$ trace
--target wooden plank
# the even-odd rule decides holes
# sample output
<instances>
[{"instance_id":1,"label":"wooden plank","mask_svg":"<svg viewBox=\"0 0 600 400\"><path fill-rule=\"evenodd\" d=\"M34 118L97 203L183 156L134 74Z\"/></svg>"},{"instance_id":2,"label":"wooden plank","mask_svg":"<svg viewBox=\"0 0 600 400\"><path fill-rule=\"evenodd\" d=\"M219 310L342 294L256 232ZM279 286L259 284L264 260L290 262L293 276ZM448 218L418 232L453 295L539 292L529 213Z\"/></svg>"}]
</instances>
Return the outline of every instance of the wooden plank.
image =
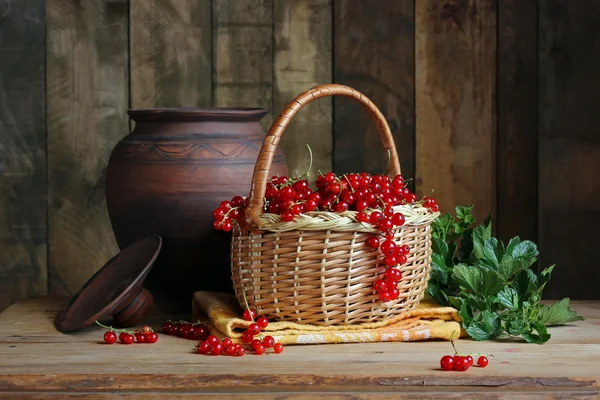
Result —
<instances>
[{"instance_id":1,"label":"wooden plank","mask_svg":"<svg viewBox=\"0 0 600 400\"><path fill-rule=\"evenodd\" d=\"M129 132L126 112L128 105L127 37L127 3L107 0L54 0L47 3L47 107L49 222L49 272L52 280L65 289L56 288L57 292L66 291L72 293L78 290L88 278L118 251L105 206L104 185L104 172L112 147Z\"/></svg>"},{"instance_id":2,"label":"wooden plank","mask_svg":"<svg viewBox=\"0 0 600 400\"><path fill-rule=\"evenodd\" d=\"M600 14L600 3L592 0L578 1L541 0L540 4L539 49L540 64L539 113L539 220L540 269L556 262L557 266L544 294L549 298L568 296L579 299L589 299L600 298L596 283L600 281L600 271L597 267L597 250L595 245L600 239L600 177L598 168L600 157L600 136L597 131L600 124L600 103L598 99L600 56L596 50L600 45L600 33L596 16Z\"/></svg>"},{"instance_id":3,"label":"wooden plank","mask_svg":"<svg viewBox=\"0 0 600 400\"><path fill-rule=\"evenodd\" d=\"M498 158L498 179L497 183L498 199L495 220L498 237L506 241L515 236L530 240L537 241L537 89L537 63L538 59L537 26L537 2L513 0L498 1Z\"/></svg>"},{"instance_id":4,"label":"wooden plank","mask_svg":"<svg viewBox=\"0 0 600 400\"><path fill-rule=\"evenodd\" d=\"M45 97L44 72L45 42L45 6L43 0L2 0L0 4L0 247L0 311L17 300L36 295L44 295L47 291L47 237L46 210Z\"/></svg>"},{"instance_id":5,"label":"wooden plank","mask_svg":"<svg viewBox=\"0 0 600 400\"><path fill-rule=\"evenodd\" d=\"M261 124L266 132L273 120L273 105L272 101L273 83L273 0L213 0L213 63L214 67L213 78L213 104L217 107L256 107L269 109L269 113L262 119Z\"/></svg>"},{"instance_id":6,"label":"wooden plank","mask_svg":"<svg viewBox=\"0 0 600 400\"><path fill-rule=\"evenodd\" d=\"M455 206L475 203L474 213L480 221L489 213L495 211L496 186L495 171L495 144L496 140L495 117L496 49L496 5L494 0L470 0L460 1L416 0L416 127L417 189L420 196L427 195L434 191L442 212L453 211Z\"/></svg>"},{"instance_id":7,"label":"wooden plank","mask_svg":"<svg viewBox=\"0 0 600 400\"><path fill-rule=\"evenodd\" d=\"M407 179L413 179L415 159L414 82L414 3L410 0L379 2L375 8L371 0L341 0L334 2L334 79L336 83L349 85L369 97L387 118L399 152L403 175ZM334 170L339 173L356 172L383 173L387 164L387 155L383 150L371 120L361 107L347 99L335 98L334 103Z\"/></svg>"},{"instance_id":8,"label":"wooden plank","mask_svg":"<svg viewBox=\"0 0 600 400\"><path fill-rule=\"evenodd\" d=\"M74 394L61 391L53 393L27 392L10 392L0 393L0 400L27 399L43 400L48 399L73 399L100 400L117 398L121 400L129 399L161 400L167 397L176 400L180 399L201 398L226 400L305 400L316 399L339 400L404 400L442 398L452 400L478 399L485 400L496 400L500 398L504 400L571 400L575 398L579 400L596 400L600 394L600 391L529 391L508 393L504 392L460 391L450 393L446 391L398 393L397 391L380 393L358 393L350 389L347 393L329 392L290 393L286 392L284 397L282 393L186 393L176 392L144 393L144 394L116 391L108 393L98 393L82 392Z\"/></svg>"},{"instance_id":9,"label":"wooden plank","mask_svg":"<svg viewBox=\"0 0 600 400\"><path fill-rule=\"evenodd\" d=\"M131 104L133 108L167 107L211 107L212 101L211 0L130 0Z\"/></svg>"},{"instance_id":10,"label":"wooden plank","mask_svg":"<svg viewBox=\"0 0 600 400\"><path fill-rule=\"evenodd\" d=\"M600 388L600 332L597 328L600 323L600 302L573 302L573 308L587 319L566 326L549 328L552 338L548 345L540 346L509 340L478 342L470 340L455 341L459 350L466 353L485 352L494 356L486 369L472 368L467 373L445 372L438 369L440 356L452 351L450 344L443 341L286 346L282 355L246 356L240 358L203 356L192 352L194 341L161 334L156 345L106 345L101 342L104 329L94 326L69 334L58 333L53 327L52 320L57 311L64 307L66 301L49 298L39 298L17 303L0 315L0 392L34 391L93 392L119 391L221 393L275 392L281 393L339 392L343 393L402 392L499 392L530 391L580 391L597 392ZM147 322L157 329L163 320L150 315Z\"/></svg>"},{"instance_id":11,"label":"wooden plank","mask_svg":"<svg viewBox=\"0 0 600 400\"><path fill-rule=\"evenodd\" d=\"M274 91L273 96L274 112L275 116L298 94L316 85L332 82L332 69L331 0L303 0L291 2L280 0L274 0ZM283 136L280 145L285 155L290 174L294 173L303 174L309 166L309 153L306 145L310 145L313 155L313 162L309 182L313 183L320 170L324 172L332 170L332 98L324 98L310 104L295 117Z\"/></svg>"}]
</instances>

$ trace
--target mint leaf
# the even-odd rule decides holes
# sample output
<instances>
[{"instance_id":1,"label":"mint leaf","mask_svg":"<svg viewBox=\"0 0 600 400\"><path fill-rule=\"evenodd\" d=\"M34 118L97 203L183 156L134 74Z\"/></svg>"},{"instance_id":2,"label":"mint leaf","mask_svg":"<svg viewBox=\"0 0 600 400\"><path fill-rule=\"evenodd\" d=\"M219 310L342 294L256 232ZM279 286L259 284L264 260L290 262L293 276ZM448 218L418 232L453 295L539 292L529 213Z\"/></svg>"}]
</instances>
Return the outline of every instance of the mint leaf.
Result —
<instances>
[{"instance_id":1,"label":"mint leaf","mask_svg":"<svg viewBox=\"0 0 600 400\"><path fill-rule=\"evenodd\" d=\"M500 291L497 295L498 301L501 304L506 308L513 311L518 309L518 301L519 299L517 291L511 287L506 287Z\"/></svg>"},{"instance_id":2,"label":"mint leaf","mask_svg":"<svg viewBox=\"0 0 600 400\"><path fill-rule=\"evenodd\" d=\"M438 254L441 258L445 260L447 258L449 250L448 244L442 239L438 238L432 238L432 249L434 254Z\"/></svg>"},{"instance_id":3,"label":"mint leaf","mask_svg":"<svg viewBox=\"0 0 600 400\"><path fill-rule=\"evenodd\" d=\"M539 323L532 324L532 328L531 332L527 333L522 333L522 337L529 343L542 344L546 342L550 339L551 335L547 333L547 329L543 324Z\"/></svg>"},{"instance_id":4,"label":"mint leaf","mask_svg":"<svg viewBox=\"0 0 600 400\"><path fill-rule=\"evenodd\" d=\"M484 297L494 295L501 289L504 287L504 283L496 271L492 270L486 270L479 268L469 266L465 264L460 264L454 267L452 275L453 279L463 288Z\"/></svg>"},{"instance_id":5,"label":"mint leaf","mask_svg":"<svg viewBox=\"0 0 600 400\"><path fill-rule=\"evenodd\" d=\"M481 341L482 340L486 340L491 338L491 334L486 331L483 323L481 322L473 322L472 324L465 328L466 331L469 336L475 340Z\"/></svg>"},{"instance_id":6,"label":"mint leaf","mask_svg":"<svg viewBox=\"0 0 600 400\"><path fill-rule=\"evenodd\" d=\"M550 279L551 277L552 272L555 267L555 265L551 265L551 266L544 269L541 273L539 277L540 278L536 278L536 284L537 286L536 293L541 294L545 286Z\"/></svg>"},{"instance_id":7,"label":"mint leaf","mask_svg":"<svg viewBox=\"0 0 600 400\"><path fill-rule=\"evenodd\" d=\"M438 284L435 280L433 281L430 280L427 287L426 292L429 296L442 306L447 306L448 304L448 300L446 295L440 288Z\"/></svg>"},{"instance_id":8,"label":"mint leaf","mask_svg":"<svg viewBox=\"0 0 600 400\"><path fill-rule=\"evenodd\" d=\"M472 214L472 209L474 205L469 205L471 206L458 206L455 208L455 212L458 219L461 220L463 224L468 226L474 223L475 223L475 218Z\"/></svg>"},{"instance_id":9,"label":"mint leaf","mask_svg":"<svg viewBox=\"0 0 600 400\"><path fill-rule=\"evenodd\" d=\"M468 334L475 340L486 340L498 336L501 328L500 319L497 313L485 310L472 321L465 329Z\"/></svg>"},{"instance_id":10,"label":"mint leaf","mask_svg":"<svg viewBox=\"0 0 600 400\"><path fill-rule=\"evenodd\" d=\"M537 287L537 277L534 272L530 269L526 269L518 272L512 283L513 286L517 291L519 298L523 299L527 299L536 291Z\"/></svg>"},{"instance_id":11,"label":"mint leaf","mask_svg":"<svg viewBox=\"0 0 600 400\"><path fill-rule=\"evenodd\" d=\"M523 333L526 328L526 324L525 323L522 319L517 316L514 316L508 320L505 325L505 327L509 334L515 336L519 336Z\"/></svg>"},{"instance_id":12,"label":"mint leaf","mask_svg":"<svg viewBox=\"0 0 600 400\"><path fill-rule=\"evenodd\" d=\"M560 301L551 305L552 306L543 305L540 307L538 316L539 322L547 326L564 324L570 322L581 320L583 320L583 317L579 316L576 312L570 309L569 304L570 298L565 298Z\"/></svg>"},{"instance_id":13,"label":"mint leaf","mask_svg":"<svg viewBox=\"0 0 600 400\"><path fill-rule=\"evenodd\" d=\"M498 314L489 310L485 310L481 313L482 317L486 332L487 332L494 337L498 335L500 331L500 319Z\"/></svg>"}]
</instances>

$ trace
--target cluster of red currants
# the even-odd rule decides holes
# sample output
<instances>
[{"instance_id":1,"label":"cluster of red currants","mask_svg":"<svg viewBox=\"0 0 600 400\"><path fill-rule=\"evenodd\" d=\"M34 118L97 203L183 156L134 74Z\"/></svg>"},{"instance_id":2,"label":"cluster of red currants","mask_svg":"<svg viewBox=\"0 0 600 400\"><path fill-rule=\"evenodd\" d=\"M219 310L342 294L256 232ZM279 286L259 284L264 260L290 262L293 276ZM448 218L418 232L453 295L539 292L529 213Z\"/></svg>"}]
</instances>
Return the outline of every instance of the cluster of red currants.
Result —
<instances>
[{"instance_id":1,"label":"cluster of red currants","mask_svg":"<svg viewBox=\"0 0 600 400\"><path fill-rule=\"evenodd\" d=\"M169 320L163 323L162 330L163 332L168 335L180 337L193 340L205 340L208 335L208 328L205 324L200 322L194 323L183 321L173 322Z\"/></svg>"},{"instance_id":2,"label":"cluster of red currants","mask_svg":"<svg viewBox=\"0 0 600 400\"><path fill-rule=\"evenodd\" d=\"M233 226L231 220L236 220L240 218L242 213L241 208L246 204L246 200L240 196L235 196L229 201L222 201L219 206L219 207L214 210L213 215L215 220L213 225L216 230L222 230L226 232L230 232Z\"/></svg>"},{"instance_id":3,"label":"cluster of red currants","mask_svg":"<svg viewBox=\"0 0 600 400\"><path fill-rule=\"evenodd\" d=\"M273 349L273 352L278 354L283 351L283 345L280 343L276 343L272 336L265 336L262 340L254 337L260 334L262 330L268 326L268 320L262 316L255 321L256 316L256 312L247 309L243 315L244 320L252 322L242 335L242 342L249 345L250 349L256 354L261 355L265 353L270 349ZM245 355L247 350L243 344L235 343L229 338L224 338L221 342L217 336L209 335L195 347L198 353L208 355L218 355L241 356Z\"/></svg>"},{"instance_id":4,"label":"cluster of red currants","mask_svg":"<svg viewBox=\"0 0 600 400\"><path fill-rule=\"evenodd\" d=\"M432 212L438 212L439 210L439 206L434 198L430 197L424 197L422 201L422 203L423 207L427 208Z\"/></svg>"},{"instance_id":5,"label":"cluster of red currants","mask_svg":"<svg viewBox=\"0 0 600 400\"><path fill-rule=\"evenodd\" d=\"M103 325L96 321L97 324L109 330L104 333L103 339L106 344L114 344L117 340L117 333L119 333L118 338L121 343L126 344L133 344L134 342L141 343L156 343L158 340L158 335L148 326L143 326L141 329L133 331L122 329L116 329L112 327Z\"/></svg>"},{"instance_id":6,"label":"cluster of red currants","mask_svg":"<svg viewBox=\"0 0 600 400\"><path fill-rule=\"evenodd\" d=\"M473 365L474 361L473 357L469 355L464 356L455 354L454 356L446 355L441 358L440 363L441 368L446 371L454 370L457 371L466 371ZM477 366L482 367L482 368L487 366L489 362L488 358L482 355L478 357Z\"/></svg>"},{"instance_id":7,"label":"cluster of red currants","mask_svg":"<svg viewBox=\"0 0 600 400\"><path fill-rule=\"evenodd\" d=\"M440 361L440 367L445 371L465 371L469 369L474 363L474 358L470 355L463 355L459 353L456 349L454 342L451 339L451 343L455 351L454 356L448 355L443 356ZM482 368L486 367L489 363L488 358L484 355L478 355L477 366Z\"/></svg>"}]
</instances>

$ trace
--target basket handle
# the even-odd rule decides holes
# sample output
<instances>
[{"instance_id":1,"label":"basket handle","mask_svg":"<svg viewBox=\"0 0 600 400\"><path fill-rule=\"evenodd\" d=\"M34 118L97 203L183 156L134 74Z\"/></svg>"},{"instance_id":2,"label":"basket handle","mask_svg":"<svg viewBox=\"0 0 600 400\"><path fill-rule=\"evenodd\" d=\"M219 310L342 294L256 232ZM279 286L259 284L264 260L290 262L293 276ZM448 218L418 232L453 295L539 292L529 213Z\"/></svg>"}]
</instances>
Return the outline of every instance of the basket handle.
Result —
<instances>
[{"instance_id":1,"label":"basket handle","mask_svg":"<svg viewBox=\"0 0 600 400\"><path fill-rule=\"evenodd\" d=\"M384 148L390 152L391 175L395 176L401 174L399 158L390 129L385 118L378 108L363 94L347 86L336 84L323 84L310 89L298 95L283 109L270 128L264 140L255 165L249 197L249 203L245 211L246 221L256 227L260 227L260 218L264 204L264 196L274 155L282 135L291 120L302 107L316 99L329 96L341 96L350 98L358 102L366 109L373 120Z\"/></svg>"}]
</instances>

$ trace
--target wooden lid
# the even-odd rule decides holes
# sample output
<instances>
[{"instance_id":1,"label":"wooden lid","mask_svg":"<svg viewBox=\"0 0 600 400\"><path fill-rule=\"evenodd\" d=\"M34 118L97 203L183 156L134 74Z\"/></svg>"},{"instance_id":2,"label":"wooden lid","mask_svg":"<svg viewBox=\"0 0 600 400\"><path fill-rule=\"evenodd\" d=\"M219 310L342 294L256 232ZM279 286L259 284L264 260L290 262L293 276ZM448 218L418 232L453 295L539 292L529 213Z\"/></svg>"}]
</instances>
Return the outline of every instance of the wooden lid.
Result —
<instances>
[{"instance_id":1,"label":"wooden lid","mask_svg":"<svg viewBox=\"0 0 600 400\"><path fill-rule=\"evenodd\" d=\"M59 331L66 332L77 330L94 323L98 320L108 317L113 316L118 325L125 326L136 323L144 317L152 305L152 296L142 286L162 247L162 238L155 235L144 238L124 249L111 259L86 282L80 290L71 300L65 310L56 317L55 326Z\"/></svg>"}]
</instances>

